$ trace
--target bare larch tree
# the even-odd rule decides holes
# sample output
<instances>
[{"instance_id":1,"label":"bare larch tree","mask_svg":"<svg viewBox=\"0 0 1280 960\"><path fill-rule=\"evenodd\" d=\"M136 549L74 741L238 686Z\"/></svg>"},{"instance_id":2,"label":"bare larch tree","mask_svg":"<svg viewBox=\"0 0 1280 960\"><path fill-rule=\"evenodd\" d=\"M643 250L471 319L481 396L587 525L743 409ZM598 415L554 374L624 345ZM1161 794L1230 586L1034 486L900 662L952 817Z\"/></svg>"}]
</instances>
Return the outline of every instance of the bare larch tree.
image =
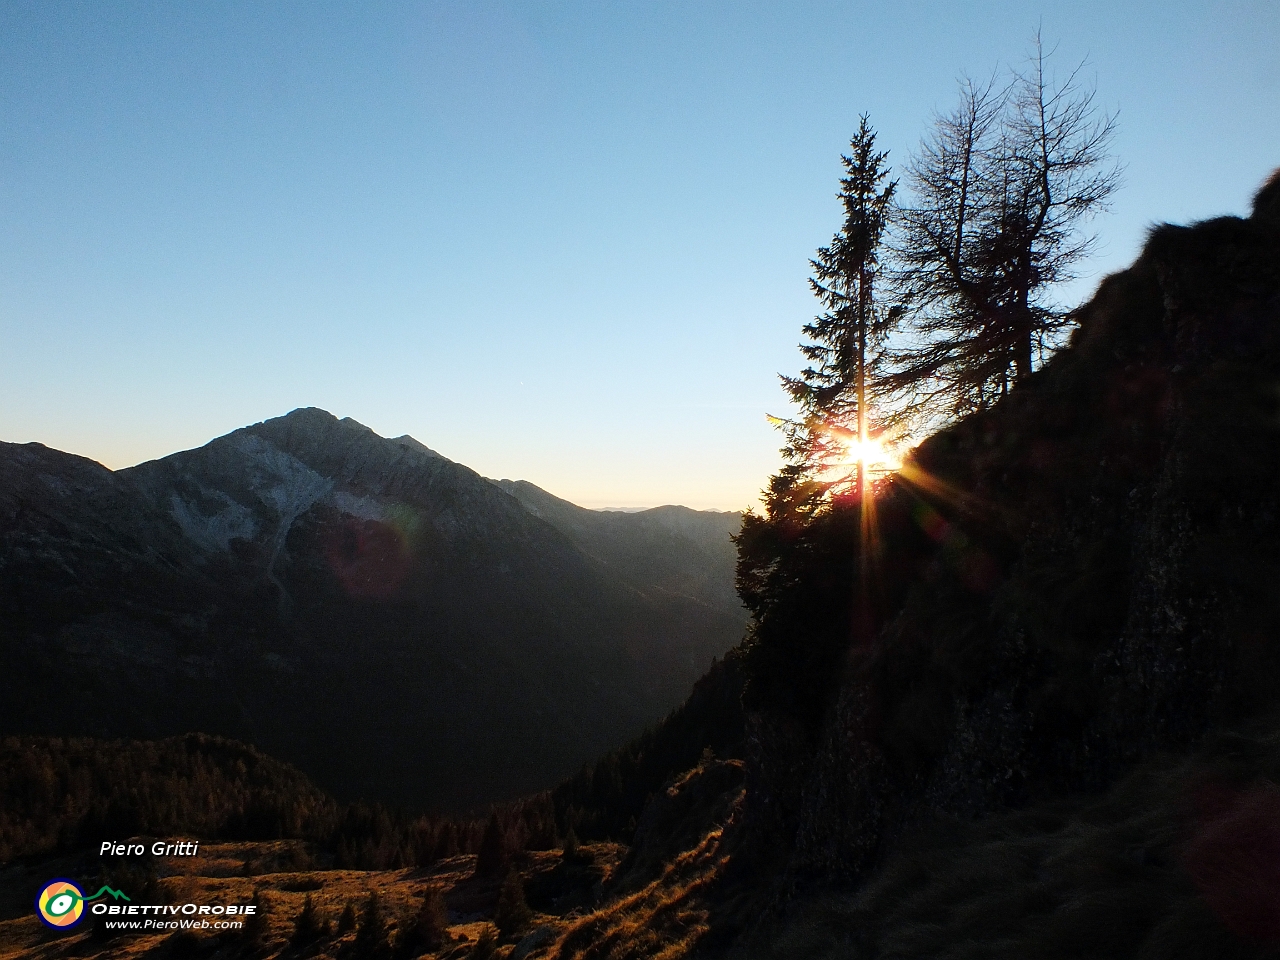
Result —
<instances>
[{"instance_id":1,"label":"bare larch tree","mask_svg":"<svg viewBox=\"0 0 1280 960\"><path fill-rule=\"evenodd\" d=\"M1079 66L1058 83L1046 74L1047 56L1037 36L1028 65L1004 82L962 80L957 109L939 117L906 170L912 199L898 210L900 229L896 246L900 298L912 308L906 341L898 347L891 385L928 418L955 416L990 405L1033 370L1036 359L1061 342L1070 317L1049 297L1053 286L1074 277L1073 269L1091 248L1095 238L1082 231L1083 222L1102 208L1119 182L1120 170L1107 153L1116 122L1096 107L1094 90L1081 86Z\"/></svg>"}]
</instances>

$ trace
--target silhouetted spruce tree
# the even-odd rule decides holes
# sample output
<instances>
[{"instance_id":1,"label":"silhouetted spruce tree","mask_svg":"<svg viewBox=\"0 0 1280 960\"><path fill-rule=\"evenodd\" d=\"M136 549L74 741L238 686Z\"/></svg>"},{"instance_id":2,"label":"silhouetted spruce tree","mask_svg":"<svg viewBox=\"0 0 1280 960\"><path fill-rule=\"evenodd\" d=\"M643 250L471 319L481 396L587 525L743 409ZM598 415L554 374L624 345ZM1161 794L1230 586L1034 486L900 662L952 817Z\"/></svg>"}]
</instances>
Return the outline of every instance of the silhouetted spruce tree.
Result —
<instances>
[{"instance_id":1,"label":"silhouetted spruce tree","mask_svg":"<svg viewBox=\"0 0 1280 960\"><path fill-rule=\"evenodd\" d=\"M356 955L363 958L382 957L389 953L389 933L377 891L370 891L358 923L354 945Z\"/></svg>"},{"instance_id":2,"label":"silhouetted spruce tree","mask_svg":"<svg viewBox=\"0 0 1280 960\"><path fill-rule=\"evenodd\" d=\"M267 907L262 896L261 890L255 887L251 901L254 911L246 917L244 924L240 931L241 939L252 948L257 948L264 944L269 931L270 924Z\"/></svg>"},{"instance_id":3,"label":"silhouetted spruce tree","mask_svg":"<svg viewBox=\"0 0 1280 960\"><path fill-rule=\"evenodd\" d=\"M842 157L845 172L838 195L844 210L843 224L828 246L819 249L812 263L811 287L825 311L802 329L808 339L800 348L810 365L797 377L782 376L784 387L801 410L797 419L775 419L787 438L783 453L787 463L770 484L769 508L806 511L816 506L833 486L847 486L851 478L859 494L866 488L865 458L857 457L855 477L829 475L834 465L848 462L848 448L865 450L870 436L882 426L872 423L872 395L878 391L886 354L883 346L899 314L876 303L876 283L880 270L880 251L897 182L888 181L887 153L875 150L875 135L865 114L850 144L850 153Z\"/></svg>"},{"instance_id":4,"label":"silhouetted spruce tree","mask_svg":"<svg viewBox=\"0 0 1280 960\"><path fill-rule=\"evenodd\" d=\"M460 853L459 848L457 830L452 822L447 822L441 828L437 838L432 856L434 860L441 860L455 857Z\"/></svg>"},{"instance_id":5,"label":"silhouetted spruce tree","mask_svg":"<svg viewBox=\"0 0 1280 960\"><path fill-rule=\"evenodd\" d=\"M415 956L424 951L436 951L443 945L447 936L448 924L448 912L443 893L439 887L433 886L428 889L421 905L411 924L403 931L397 943L397 953L404 957Z\"/></svg>"},{"instance_id":6,"label":"silhouetted spruce tree","mask_svg":"<svg viewBox=\"0 0 1280 960\"><path fill-rule=\"evenodd\" d=\"M488 877L501 875L508 862L508 851L505 832L495 810L491 815L483 834L477 854L475 872L477 876Z\"/></svg>"},{"instance_id":7,"label":"silhouetted spruce tree","mask_svg":"<svg viewBox=\"0 0 1280 960\"><path fill-rule=\"evenodd\" d=\"M347 901L337 923L337 932L339 935L347 933L355 929L357 924L357 914L353 902Z\"/></svg>"},{"instance_id":8,"label":"silhouetted spruce tree","mask_svg":"<svg viewBox=\"0 0 1280 960\"><path fill-rule=\"evenodd\" d=\"M545 792L534 796L523 803L521 815L527 835L524 849L535 850L551 850L557 846L558 841L554 803L550 792Z\"/></svg>"},{"instance_id":9,"label":"silhouetted spruce tree","mask_svg":"<svg viewBox=\"0 0 1280 960\"><path fill-rule=\"evenodd\" d=\"M328 934L330 930L329 923L320 916L310 893L304 899L303 906L295 921L294 931L290 941L296 946L306 945Z\"/></svg>"},{"instance_id":10,"label":"silhouetted spruce tree","mask_svg":"<svg viewBox=\"0 0 1280 960\"><path fill-rule=\"evenodd\" d=\"M523 932L532 920L532 913L526 902L523 885L518 873L513 867L508 873L501 887L493 921L503 939L513 937Z\"/></svg>"},{"instance_id":11,"label":"silhouetted spruce tree","mask_svg":"<svg viewBox=\"0 0 1280 960\"><path fill-rule=\"evenodd\" d=\"M571 862L576 862L579 856L579 846L576 834L571 825L565 838L561 856L564 861Z\"/></svg>"}]
</instances>

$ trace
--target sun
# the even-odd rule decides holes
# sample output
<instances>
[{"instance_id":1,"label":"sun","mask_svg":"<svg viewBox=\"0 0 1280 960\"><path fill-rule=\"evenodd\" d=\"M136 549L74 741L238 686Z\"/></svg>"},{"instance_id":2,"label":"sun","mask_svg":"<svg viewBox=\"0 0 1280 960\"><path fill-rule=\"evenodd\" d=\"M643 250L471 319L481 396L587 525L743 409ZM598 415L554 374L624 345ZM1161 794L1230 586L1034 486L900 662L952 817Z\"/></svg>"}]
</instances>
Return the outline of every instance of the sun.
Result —
<instances>
[{"instance_id":1,"label":"sun","mask_svg":"<svg viewBox=\"0 0 1280 960\"><path fill-rule=\"evenodd\" d=\"M866 478L871 481L880 480L903 469L906 457L916 443L907 433L879 431L861 442L853 430L833 422L804 424L809 431L812 444L810 463L813 477L837 493L849 486L856 486L859 465L864 465ZM765 414L770 423L782 427L799 427L794 422Z\"/></svg>"},{"instance_id":2,"label":"sun","mask_svg":"<svg viewBox=\"0 0 1280 960\"><path fill-rule=\"evenodd\" d=\"M876 479L897 471L902 467L901 454L878 437L861 441L851 438L832 436L833 455L824 466L822 472L827 480L838 484L846 480L852 480L857 471L859 463L863 463L870 478Z\"/></svg>"},{"instance_id":3,"label":"sun","mask_svg":"<svg viewBox=\"0 0 1280 960\"><path fill-rule=\"evenodd\" d=\"M902 466L901 458L893 451L888 448L880 438L869 438L865 441L852 441L846 445L844 460L851 467L856 467L859 462L865 463L868 470L879 473L896 471Z\"/></svg>"}]
</instances>

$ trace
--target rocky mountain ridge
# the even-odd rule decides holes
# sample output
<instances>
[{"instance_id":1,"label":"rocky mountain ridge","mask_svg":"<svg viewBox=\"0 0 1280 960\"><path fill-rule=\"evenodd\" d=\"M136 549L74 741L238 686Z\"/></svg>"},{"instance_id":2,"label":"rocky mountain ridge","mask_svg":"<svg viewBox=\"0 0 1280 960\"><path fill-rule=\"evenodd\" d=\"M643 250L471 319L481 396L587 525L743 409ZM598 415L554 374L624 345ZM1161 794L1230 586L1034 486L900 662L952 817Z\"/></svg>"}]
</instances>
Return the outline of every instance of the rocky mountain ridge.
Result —
<instances>
[{"instance_id":1,"label":"rocky mountain ridge","mask_svg":"<svg viewBox=\"0 0 1280 960\"><path fill-rule=\"evenodd\" d=\"M295 763L336 791L419 803L470 804L546 786L677 705L710 660L738 640L744 615L721 603L732 567L721 559L718 594L701 582L663 583L619 572L494 484L408 438L384 439L354 421L306 409L234 432L202 447L114 473L90 461L35 445L0 445L0 571L6 732L154 737L194 730L240 737ZM693 540L669 539L644 555L650 573L683 566ZM713 532L731 548L724 516L716 515Z\"/></svg>"}]
</instances>

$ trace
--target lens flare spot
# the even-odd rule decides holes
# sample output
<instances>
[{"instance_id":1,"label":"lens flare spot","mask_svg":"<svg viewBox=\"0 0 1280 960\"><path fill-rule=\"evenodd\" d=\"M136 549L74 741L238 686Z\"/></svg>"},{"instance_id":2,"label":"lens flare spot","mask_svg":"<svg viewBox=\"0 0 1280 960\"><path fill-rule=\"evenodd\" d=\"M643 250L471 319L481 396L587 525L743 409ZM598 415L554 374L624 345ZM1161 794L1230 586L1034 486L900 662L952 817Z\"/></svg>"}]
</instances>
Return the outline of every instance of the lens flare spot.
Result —
<instances>
[{"instance_id":1,"label":"lens flare spot","mask_svg":"<svg viewBox=\"0 0 1280 960\"><path fill-rule=\"evenodd\" d=\"M390 597L396 593L406 578L411 562L411 552L406 534L395 525L380 521L346 517L325 537L325 554L328 564L346 592L353 597L379 599Z\"/></svg>"}]
</instances>

